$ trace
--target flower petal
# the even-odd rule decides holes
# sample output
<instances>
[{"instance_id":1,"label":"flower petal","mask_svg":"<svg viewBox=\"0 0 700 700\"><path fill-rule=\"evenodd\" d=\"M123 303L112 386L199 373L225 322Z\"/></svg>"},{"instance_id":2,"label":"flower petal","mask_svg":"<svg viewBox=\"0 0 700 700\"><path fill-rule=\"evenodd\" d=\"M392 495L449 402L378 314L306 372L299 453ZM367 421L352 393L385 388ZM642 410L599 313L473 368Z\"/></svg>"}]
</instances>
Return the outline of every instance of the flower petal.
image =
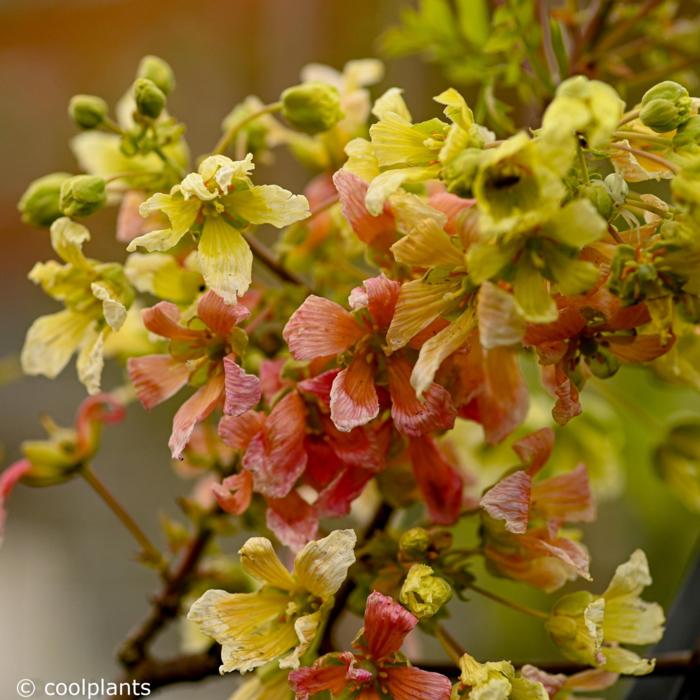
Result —
<instances>
[{"instance_id":1,"label":"flower petal","mask_svg":"<svg viewBox=\"0 0 700 700\"><path fill-rule=\"evenodd\" d=\"M402 263L411 267L424 268L444 266L450 269L465 268L466 262L464 254L457 246L454 239L448 235L435 219L425 218L415 222L410 232L392 245L391 250L397 262Z\"/></svg>"},{"instance_id":2,"label":"flower petal","mask_svg":"<svg viewBox=\"0 0 700 700\"><path fill-rule=\"evenodd\" d=\"M228 416L224 415L221 419L218 426L218 433L225 444L235 449L243 450L247 449L253 438L263 430L265 419L264 414L253 411L249 411L239 416Z\"/></svg>"},{"instance_id":3,"label":"flower petal","mask_svg":"<svg viewBox=\"0 0 700 700\"><path fill-rule=\"evenodd\" d=\"M235 515L240 515L248 509L252 498L253 481L251 473L245 470L240 473L232 475L224 479L221 484L213 484L212 491L219 506L226 512Z\"/></svg>"},{"instance_id":4,"label":"flower petal","mask_svg":"<svg viewBox=\"0 0 700 700\"><path fill-rule=\"evenodd\" d=\"M387 675L386 686L393 700L423 700L428 697L432 700L450 700L452 687L450 680L441 674L422 670L418 668L406 666L391 666L383 669Z\"/></svg>"},{"instance_id":5,"label":"flower petal","mask_svg":"<svg viewBox=\"0 0 700 700\"><path fill-rule=\"evenodd\" d=\"M173 419L173 428L168 444L174 459L179 459L190 438L195 426L211 414L221 400L224 388L224 381L223 374L217 374L201 387L186 401L182 405L176 413Z\"/></svg>"},{"instance_id":6,"label":"flower petal","mask_svg":"<svg viewBox=\"0 0 700 700\"><path fill-rule=\"evenodd\" d=\"M362 283L367 296L367 306L370 314L376 325L382 330L386 330L389 326L393 317L400 288L400 284L397 281L389 279L382 274L382 275L367 279Z\"/></svg>"},{"instance_id":7,"label":"flower petal","mask_svg":"<svg viewBox=\"0 0 700 700\"><path fill-rule=\"evenodd\" d=\"M530 476L527 472L520 470L502 479L481 498L480 505L494 519L504 521L506 529L511 532L521 534L526 532L529 519L532 481Z\"/></svg>"},{"instance_id":8,"label":"flower petal","mask_svg":"<svg viewBox=\"0 0 700 700\"><path fill-rule=\"evenodd\" d=\"M262 185L232 192L224 197L222 201L227 211L254 225L270 224L278 228L283 228L310 216L309 203L304 195L295 195L287 190L275 185Z\"/></svg>"},{"instance_id":9,"label":"flower petal","mask_svg":"<svg viewBox=\"0 0 700 700\"><path fill-rule=\"evenodd\" d=\"M406 636L418 625L418 619L410 612L392 598L375 590L368 596L365 609L363 634L372 660L377 662L399 651Z\"/></svg>"},{"instance_id":10,"label":"flower petal","mask_svg":"<svg viewBox=\"0 0 700 700\"><path fill-rule=\"evenodd\" d=\"M379 401L374 382L374 370L367 362L363 355L358 355L352 361L348 368L341 371L333 381L330 397L330 403L331 417L335 425L340 431L348 432L356 427L364 425L376 417L379 412Z\"/></svg>"},{"instance_id":11,"label":"flower petal","mask_svg":"<svg viewBox=\"0 0 700 700\"><path fill-rule=\"evenodd\" d=\"M550 428L546 427L529 434L514 443L513 448L524 466L528 467L528 471L532 476L539 471L539 470L548 460L554 445L554 431Z\"/></svg>"},{"instance_id":12,"label":"flower petal","mask_svg":"<svg viewBox=\"0 0 700 700\"><path fill-rule=\"evenodd\" d=\"M4 528L7 516L6 501L16 485L20 480L32 467L31 463L28 460L24 459L14 463L0 474L0 545L2 544L4 533Z\"/></svg>"},{"instance_id":13,"label":"flower petal","mask_svg":"<svg viewBox=\"0 0 700 700\"><path fill-rule=\"evenodd\" d=\"M239 416L255 406L261 398L260 380L255 376L247 373L236 363L234 354L228 354L223 360L225 383L225 398L224 411L225 415Z\"/></svg>"},{"instance_id":14,"label":"flower petal","mask_svg":"<svg viewBox=\"0 0 700 700\"><path fill-rule=\"evenodd\" d=\"M276 588L291 591L294 587L294 580L291 574L279 559L269 539L261 537L254 537L247 540L239 552L241 564L245 571L257 580Z\"/></svg>"},{"instance_id":15,"label":"flower petal","mask_svg":"<svg viewBox=\"0 0 700 700\"><path fill-rule=\"evenodd\" d=\"M335 594L346 577L349 568L355 561L354 548L357 540L355 532L349 529L332 531L326 538L308 543L296 557L294 569L294 576L297 582L305 587L309 592L325 601Z\"/></svg>"},{"instance_id":16,"label":"flower petal","mask_svg":"<svg viewBox=\"0 0 700 700\"><path fill-rule=\"evenodd\" d=\"M309 504L295 491L291 491L288 495L281 499L267 498L266 525L276 536L279 541L294 552L298 551L314 538L318 531L319 519L316 507Z\"/></svg>"},{"instance_id":17,"label":"flower petal","mask_svg":"<svg viewBox=\"0 0 700 700\"><path fill-rule=\"evenodd\" d=\"M525 331L525 323L517 310L514 297L506 291L487 281L482 284L478 294L477 313L479 321L479 336L482 347L487 350L497 347L514 345L521 342Z\"/></svg>"},{"instance_id":18,"label":"flower petal","mask_svg":"<svg viewBox=\"0 0 700 700\"><path fill-rule=\"evenodd\" d=\"M197 305L197 315L214 333L223 338L227 338L235 326L250 316L250 310L242 304L228 304L217 294L210 289L200 299Z\"/></svg>"},{"instance_id":19,"label":"flower petal","mask_svg":"<svg viewBox=\"0 0 700 700\"><path fill-rule=\"evenodd\" d=\"M596 509L590 487L587 469L584 464L580 464L570 472L539 481L532 485L532 509L545 518L563 522L590 522L594 520L596 515Z\"/></svg>"},{"instance_id":20,"label":"flower petal","mask_svg":"<svg viewBox=\"0 0 700 700\"><path fill-rule=\"evenodd\" d=\"M189 369L185 364L168 355L149 355L151 356L135 357L129 358L127 364L129 375L139 400L145 409L151 409L174 395L186 384L189 378Z\"/></svg>"},{"instance_id":21,"label":"flower petal","mask_svg":"<svg viewBox=\"0 0 700 700\"><path fill-rule=\"evenodd\" d=\"M170 302L162 301L152 307L141 310L144 325L148 330L157 335L172 340L189 340L200 338L202 334L198 331L186 328L180 325L180 310L176 305Z\"/></svg>"},{"instance_id":22,"label":"flower petal","mask_svg":"<svg viewBox=\"0 0 700 700\"><path fill-rule=\"evenodd\" d=\"M328 356L334 356L348 349L364 335L365 331L346 310L333 301L311 294L294 313L285 326L283 336L289 346L292 356L298 360L308 360Z\"/></svg>"}]
</instances>

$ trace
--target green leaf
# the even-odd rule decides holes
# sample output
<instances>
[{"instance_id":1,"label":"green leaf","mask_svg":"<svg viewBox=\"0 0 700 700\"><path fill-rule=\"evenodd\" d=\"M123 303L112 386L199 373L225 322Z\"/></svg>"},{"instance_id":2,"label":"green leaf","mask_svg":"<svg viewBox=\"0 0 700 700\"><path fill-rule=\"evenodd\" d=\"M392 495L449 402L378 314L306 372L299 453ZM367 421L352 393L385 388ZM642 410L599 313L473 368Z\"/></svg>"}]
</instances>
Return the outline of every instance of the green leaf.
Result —
<instances>
[{"instance_id":1,"label":"green leaf","mask_svg":"<svg viewBox=\"0 0 700 700\"><path fill-rule=\"evenodd\" d=\"M483 46L488 38L490 29L490 20L488 3L484 0L457 0L456 4L461 32L468 41L478 47Z\"/></svg>"}]
</instances>

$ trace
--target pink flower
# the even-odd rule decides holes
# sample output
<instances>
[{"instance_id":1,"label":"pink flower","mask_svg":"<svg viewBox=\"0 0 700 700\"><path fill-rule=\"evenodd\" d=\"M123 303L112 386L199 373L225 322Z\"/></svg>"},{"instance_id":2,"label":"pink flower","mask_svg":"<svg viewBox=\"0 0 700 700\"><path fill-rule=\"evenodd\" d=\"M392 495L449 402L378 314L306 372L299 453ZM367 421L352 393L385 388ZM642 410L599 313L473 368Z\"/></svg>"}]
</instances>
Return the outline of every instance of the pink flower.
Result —
<instances>
[{"instance_id":1,"label":"pink flower","mask_svg":"<svg viewBox=\"0 0 700 700\"><path fill-rule=\"evenodd\" d=\"M367 599L362 636L353 644L355 652L329 654L317 660L312 666L292 671L289 675L289 682L296 695L297 700L308 700L320 692L329 691L333 699L340 696L365 700L378 700L387 696L397 700L450 700L451 684L448 678L437 673L427 672L408 665L400 650L405 638L418 623L417 618L390 597L375 591Z\"/></svg>"},{"instance_id":2,"label":"pink flower","mask_svg":"<svg viewBox=\"0 0 700 700\"><path fill-rule=\"evenodd\" d=\"M224 400L223 412L228 415L240 415L258 403L261 395L260 383L257 377L247 374L237 363L233 332L236 326L250 314L248 308L241 304L229 305L211 290L201 297L197 306L197 317L185 325L181 324L179 308L170 302L161 302L143 312L144 323L148 330L170 340L170 353L128 359L128 370L139 399L145 408L149 409L170 398L189 382L198 386L197 391L181 405L173 420L173 428L169 442L173 458L180 458L197 424L205 419Z\"/></svg>"}]
</instances>

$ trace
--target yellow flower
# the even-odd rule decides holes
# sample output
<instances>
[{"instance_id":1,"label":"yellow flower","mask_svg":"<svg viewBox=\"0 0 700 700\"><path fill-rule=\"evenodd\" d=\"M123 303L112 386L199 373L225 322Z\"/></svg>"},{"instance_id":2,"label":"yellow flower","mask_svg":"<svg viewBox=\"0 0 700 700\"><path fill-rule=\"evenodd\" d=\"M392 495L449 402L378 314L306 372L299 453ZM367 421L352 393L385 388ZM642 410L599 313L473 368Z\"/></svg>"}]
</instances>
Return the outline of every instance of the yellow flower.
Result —
<instances>
[{"instance_id":1,"label":"yellow flower","mask_svg":"<svg viewBox=\"0 0 700 700\"><path fill-rule=\"evenodd\" d=\"M540 682L517 675L511 663L507 661L481 663L468 654L464 654L460 660L460 682L454 687L453 698L461 700L548 700L548 693Z\"/></svg>"},{"instance_id":2,"label":"yellow flower","mask_svg":"<svg viewBox=\"0 0 700 700\"><path fill-rule=\"evenodd\" d=\"M132 251L141 246L149 251L166 251L174 247L189 231L198 235L198 261L205 281L209 287L229 303L235 303L238 296L246 292L252 280L252 252L241 231L249 225L269 224L281 228L307 217L310 213L306 198L274 185L254 186L249 176L254 167L251 153L243 161L233 161L226 156L216 155L204 159L196 172L189 174L167 194L157 192L141 205L140 212L145 217L157 211L164 213L170 221L170 228L149 232L131 241L127 249Z\"/></svg>"},{"instance_id":3,"label":"yellow flower","mask_svg":"<svg viewBox=\"0 0 700 700\"><path fill-rule=\"evenodd\" d=\"M637 549L627 562L618 566L614 576L605 592L600 597L584 591L563 596L555 605L545 625L553 639L565 655L575 660L614 672L635 675L643 675L653 671L654 659L646 659L618 645L623 644L644 645L657 642L662 638L664 627L664 612L658 604L645 602L639 596L643 588L652 584L645 553Z\"/></svg>"},{"instance_id":4,"label":"yellow flower","mask_svg":"<svg viewBox=\"0 0 700 700\"><path fill-rule=\"evenodd\" d=\"M255 593L230 593L220 590L210 590L194 603L187 618L198 623L204 633L214 638L222 647L222 673L237 670L243 673L277 659L281 668L297 668L302 655L312 644L336 593L354 560L355 533L351 530L337 530L321 540L310 542L298 554L291 574L281 563L268 539L257 537L249 539L240 551L241 563L245 571L263 584Z\"/></svg>"},{"instance_id":5,"label":"yellow flower","mask_svg":"<svg viewBox=\"0 0 700 700\"><path fill-rule=\"evenodd\" d=\"M37 319L28 330L21 356L22 370L29 375L43 375L53 379L62 371L74 353L78 351L77 368L80 380L92 395L99 391L103 360L104 343L111 332L120 329L126 317L127 310L134 298L134 293L125 276L122 266L116 263L101 263L84 257L82 246L90 237L89 229L63 216L51 225L51 240L54 251L65 261L64 266L56 261L36 264L29 274L29 279L42 287L47 294L66 306L64 310Z\"/></svg>"}]
</instances>

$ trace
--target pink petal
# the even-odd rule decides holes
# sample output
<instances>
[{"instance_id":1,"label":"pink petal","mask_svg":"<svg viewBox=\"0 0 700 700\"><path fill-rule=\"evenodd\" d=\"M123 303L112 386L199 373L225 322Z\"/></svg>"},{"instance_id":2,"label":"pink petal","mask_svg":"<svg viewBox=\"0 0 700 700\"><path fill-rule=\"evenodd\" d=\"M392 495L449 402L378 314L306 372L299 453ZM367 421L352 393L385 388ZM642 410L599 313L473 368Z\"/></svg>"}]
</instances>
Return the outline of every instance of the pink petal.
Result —
<instances>
[{"instance_id":1,"label":"pink petal","mask_svg":"<svg viewBox=\"0 0 700 700\"><path fill-rule=\"evenodd\" d=\"M349 366L338 374L333 382L330 397L330 408L332 421L340 431L348 432L356 427L364 425L376 417L379 412L379 401L374 382L374 370L367 362L364 355L359 355L354 358Z\"/></svg>"},{"instance_id":2,"label":"pink petal","mask_svg":"<svg viewBox=\"0 0 700 700\"><path fill-rule=\"evenodd\" d=\"M260 388L263 396L268 403L271 403L273 398L279 391L287 386L291 385L290 381L282 378L281 373L286 361L283 357L282 359L272 360L266 359L261 362L259 371L260 379Z\"/></svg>"},{"instance_id":3,"label":"pink petal","mask_svg":"<svg viewBox=\"0 0 700 700\"><path fill-rule=\"evenodd\" d=\"M551 414L559 425L564 425L574 417L580 414L582 410L579 398L579 391L561 366L541 366L541 374L545 388L557 398Z\"/></svg>"},{"instance_id":4,"label":"pink petal","mask_svg":"<svg viewBox=\"0 0 700 700\"><path fill-rule=\"evenodd\" d=\"M568 677L563 674L559 674L553 675L541 670L533 665L525 664L520 670L523 677L533 681L541 683L550 697L553 698L564 686Z\"/></svg>"},{"instance_id":5,"label":"pink petal","mask_svg":"<svg viewBox=\"0 0 700 700\"><path fill-rule=\"evenodd\" d=\"M387 250L396 239L396 229L394 219L387 204L379 216L373 216L366 210L365 201L368 184L355 175L345 170L338 170L333 177L333 181L338 192L344 215L361 241L383 250Z\"/></svg>"},{"instance_id":6,"label":"pink petal","mask_svg":"<svg viewBox=\"0 0 700 700\"><path fill-rule=\"evenodd\" d=\"M580 464L570 472L556 476L534 483L532 487L532 508L545 518L565 522L589 522L594 520L596 515L596 509L585 465Z\"/></svg>"},{"instance_id":7,"label":"pink petal","mask_svg":"<svg viewBox=\"0 0 700 700\"><path fill-rule=\"evenodd\" d=\"M607 336L606 341L611 352L618 358L626 362L637 363L649 362L665 354L672 348L675 341L673 337L664 338L659 334L640 334L635 336L629 335L621 335Z\"/></svg>"},{"instance_id":8,"label":"pink petal","mask_svg":"<svg viewBox=\"0 0 700 700\"><path fill-rule=\"evenodd\" d=\"M397 430L404 435L415 437L435 431L451 429L455 424L456 410L446 389L434 382L419 400L410 382L411 366L407 358L401 352L391 356L388 362L389 386L392 402L392 418Z\"/></svg>"},{"instance_id":9,"label":"pink petal","mask_svg":"<svg viewBox=\"0 0 700 700\"><path fill-rule=\"evenodd\" d=\"M377 662L399 651L407 634L414 629L418 622L417 618L392 598L374 590L367 599L364 617L364 628L363 633L367 648L373 661Z\"/></svg>"},{"instance_id":10,"label":"pink petal","mask_svg":"<svg viewBox=\"0 0 700 700\"><path fill-rule=\"evenodd\" d=\"M327 410L330 410L330 396L333 383L341 370L333 369L301 381L297 385L298 389L304 393L309 393L315 396Z\"/></svg>"},{"instance_id":11,"label":"pink petal","mask_svg":"<svg viewBox=\"0 0 700 700\"><path fill-rule=\"evenodd\" d=\"M271 498L281 498L289 494L298 479L306 468L307 456L304 447L306 432L306 410L303 402L297 392L291 392L277 403L265 421L263 430L252 439L245 454L243 466L254 473L255 490Z\"/></svg>"},{"instance_id":12,"label":"pink petal","mask_svg":"<svg viewBox=\"0 0 700 700\"><path fill-rule=\"evenodd\" d=\"M334 480L324 489L320 493L314 505L320 517L342 517L348 514L355 499L359 497L374 474L371 470L356 466L349 466L338 474Z\"/></svg>"},{"instance_id":13,"label":"pink petal","mask_svg":"<svg viewBox=\"0 0 700 700\"><path fill-rule=\"evenodd\" d=\"M383 275L381 275L364 280L363 284L367 297L367 304L369 312L378 328L383 331L387 330L392 321L401 286L399 282L389 279Z\"/></svg>"},{"instance_id":14,"label":"pink petal","mask_svg":"<svg viewBox=\"0 0 700 700\"><path fill-rule=\"evenodd\" d=\"M225 398L224 411L225 415L239 416L255 406L260 401L261 395L260 380L256 376L248 374L236 363L234 354L228 354L223 360L225 380Z\"/></svg>"},{"instance_id":15,"label":"pink petal","mask_svg":"<svg viewBox=\"0 0 700 700\"><path fill-rule=\"evenodd\" d=\"M171 397L187 384L190 372L186 364L168 355L151 355L147 356L129 358L127 364L129 375L139 400L145 409L150 409Z\"/></svg>"},{"instance_id":16,"label":"pink petal","mask_svg":"<svg viewBox=\"0 0 700 700\"><path fill-rule=\"evenodd\" d=\"M304 667L290 672L288 678L291 689L296 693L296 700L307 700L311 696L326 690L330 691L333 696L339 695L348 685L351 680L360 684L372 681L372 675L369 671L355 668L356 659L351 653L345 652L338 654L329 654L315 661L311 667Z\"/></svg>"},{"instance_id":17,"label":"pink petal","mask_svg":"<svg viewBox=\"0 0 700 700\"><path fill-rule=\"evenodd\" d=\"M365 334L364 330L346 310L333 301L311 294L289 319L283 331L283 336L296 360L309 360L319 357L334 356L348 349Z\"/></svg>"},{"instance_id":18,"label":"pink petal","mask_svg":"<svg viewBox=\"0 0 700 700\"><path fill-rule=\"evenodd\" d=\"M544 554L548 554L558 559L580 576L590 580L589 567L590 560L588 552L583 546L576 542L567 538L561 537L552 537L548 534L533 532L533 537L538 537L537 544L533 543L531 547L532 551Z\"/></svg>"},{"instance_id":19,"label":"pink petal","mask_svg":"<svg viewBox=\"0 0 700 700\"><path fill-rule=\"evenodd\" d=\"M162 301L151 307L142 310L142 317L144 324L148 330L162 337L168 338L172 340L190 340L200 338L203 334L199 331L185 328L180 325L180 313L179 309L175 304L166 301Z\"/></svg>"},{"instance_id":20,"label":"pink petal","mask_svg":"<svg viewBox=\"0 0 700 700\"><path fill-rule=\"evenodd\" d=\"M360 467L375 472L380 471L385 467L392 436L392 426L390 421L358 427L349 432L339 431L332 422L326 419L322 421L324 430L335 453L346 464Z\"/></svg>"},{"instance_id":21,"label":"pink petal","mask_svg":"<svg viewBox=\"0 0 700 700\"><path fill-rule=\"evenodd\" d=\"M201 387L186 401L182 405L176 413L173 419L173 428L168 444L174 459L180 459L183 452L197 423L207 418L220 402L224 391L224 379L223 374L217 374Z\"/></svg>"},{"instance_id":22,"label":"pink petal","mask_svg":"<svg viewBox=\"0 0 700 700\"><path fill-rule=\"evenodd\" d=\"M234 327L250 315L250 310L242 304L229 304L213 291L209 289L200 299L197 306L197 314L201 321L213 331L218 336L225 338L230 334Z\"/></svg>"},{"instance_id":23,"label":"pink petal","mask_svg":"<svg viewBox=\"0 0 700 700\"><path fill-rule=\"evenodd\" d=\"M7 515L6 503L9 496L16 485L21 479L32 467L31 463L25 458L14 463L0 474L0 544L2 543Z\"/></svg>"},{"instance_id":24,"label":"pink petal","mask_svg":"<svg viewBox=\"0 0 700 700\"><path fill-rule=\"evenodd\" d=\"M235 515L240 515L248 509L252 498L253 480L251 474L245 470L240 473L234 474L228 477L220 484L213 484L211 489L221 509L228 513Z\"/></svg>"},{"instance_id":25,"label":"pink petal","mask_svg":"<svg viewBox=\"0 0 700 700\"><path fill-rule=\"evenodd\" d=\"M450 680L441 674L433 672L427 672L415 667L403 666L390 666L383 669L387 676L386 685L389 691L390 697L395 700L450 700L452 688Z\"/></svg>"},{"instance_id":26,"label":"pink petal","mask_svg":"<svg viewBox=\"0 0 700 700\"><path fill-rule=\"evenodd\" d=\"M513 445L513 449L516 453L524 466L528 467L528 472L532 475L536 474L547 461L549 458L554 445L554 432L550 427L546 427L529 434L517 441Z\"/></svg>"},{"instance_id":27,"label":"pink petal","mask_svg":"<svg viewBox=\"0 0 700 700\"><path fill-rule=\"evenodd\" d=\"M253 411L249 411L239 416L223 416L219 422L218 429L218 434L226 445L238 450L243 450L247 449L249 444L254 437L263 430L265 418L264 414Z\"/></svg>"},{"instance_id":28,"label":"pink petal","mask_svg":"<svg viewBox=\"0 0 700 700\"><path fill-rule=\"evenodd\" d=\"M529 519L531 486L532 482L529 474L525 471L517 471L501 480L483 496L480 502L481 507L494 519L504 521L506 529L511 532L521 534L526 532Z\"/></svg>"},{"instance_id":29,"label":"pink petal","mask_svg":"<svg viewBox=\"0 0 700 700\"><path fill-rule=\"evenodd\" d=\"M304 477L304 481L318 491L322 490L336 479L340 473L344 471L345 465L333 449L329 441L322 437L308 435L305 439L304 446L307 456L307 465Z\"/></svg>"},{"instance_id":30,"label":"pink petal","mask_svg":"<svg viewBox=\"0 0 700 700\"><path fill-rule=\"evenodd\" d=\"M94 449L97 439L97 434L103 425L120 423L125 415L125 406L108 393L101 393L86 398L81 403L78 409L76 418L77 448L82 452Z\"/></svg>"},{"instance_id":31,"label":"pink petal","mask_svg":"<svg viewBox=\"0 0 700 700\"><path fill-rule=\"evenodd\" d=\"M464 211L473 207L476 203L476 199L466 199L445 191L439 191L430 195L427 202L434 208L444 213L447 217L447 222L445 226L445 231L452 235L456 233L458 228L459 216Z\"/></svg>"},{"instance_id":32,"label":"pink petal","mask_svg":"<svg viewBox=\"0 0 700 700\"><path fill-rule=\"evenodd\" d=\"M118 241L126 243L143 234L161 227L158 215L152 215L144 219L140 214L139 209L140 205L145 201L147 197L145 193L135 190L128 190L123 197L119 209L116 226L116 237Z\"/></svg>"},{"instance_id":33,"label":"pink petal","mask_svg":"<svg viewBox=\"0 0 700 700\"><path fill-rule=\"evenodd\" d=\"M281 543L296 552L303 548L307 543L316 537L318 530L318 516L314 507L309 505L297 492L293 491L284 498L280 499L267 498L268 507L266 517L266 523L269 529L272 530Z\"/></svg>"},{"instance_id":34,"label":"pink petal","mask_svg":"<svg viewBox=\"0 0 700 700\"><path fill-rule=\"evenodd\" d=\"M419 438L409 438L409 451L416 480L425 500L431 520L439 524L448 524L454 522L459 516L462 505L463 481L459 473L447 460L430 437L426 436Z\"/></svg>"}]
</instances>

